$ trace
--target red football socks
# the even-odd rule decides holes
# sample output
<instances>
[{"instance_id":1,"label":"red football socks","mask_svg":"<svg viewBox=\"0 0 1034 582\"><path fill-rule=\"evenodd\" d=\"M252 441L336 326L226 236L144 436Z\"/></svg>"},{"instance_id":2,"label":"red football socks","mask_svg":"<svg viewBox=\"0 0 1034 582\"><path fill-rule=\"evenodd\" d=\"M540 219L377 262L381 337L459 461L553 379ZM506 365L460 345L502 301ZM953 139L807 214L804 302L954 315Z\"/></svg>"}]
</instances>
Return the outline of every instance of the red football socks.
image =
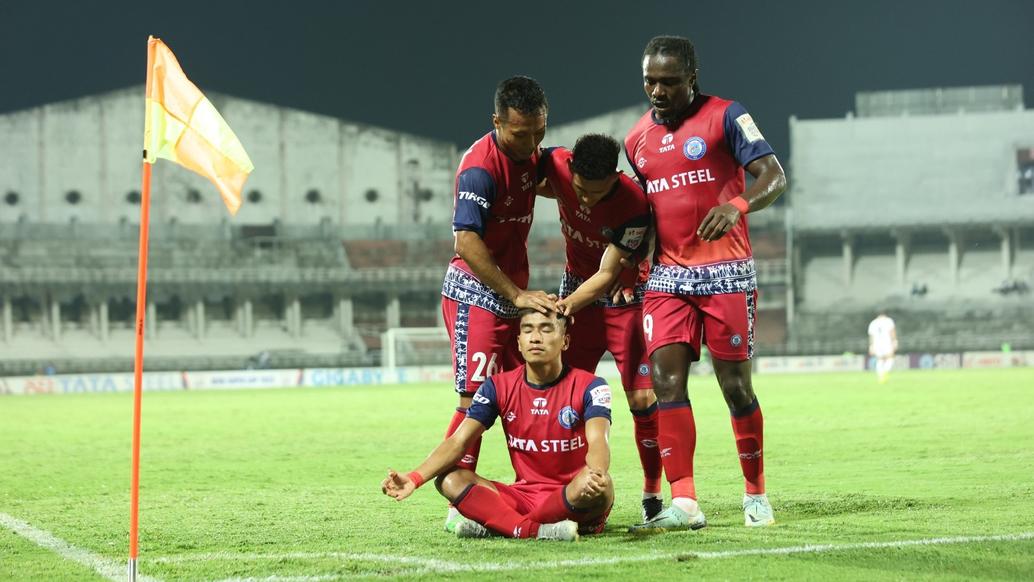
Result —
<instances>
[{"instance_id":1,"label":"red football socks","mask_svg":"<svg viewBox=\"0 0 1034 582\"><path fill-rule=\"evenodd\" d=\"M465 469L476 471L478 458L482 441L482 437L478 437L468 448L459 462L455 466ZM455 412L451 419L450 423L445 436L448 437L453 434L466 417L467 408L457 407Z\"/></svg>"},{"instance_id":2,"label":"red football socks","mask_svg":"<svg viewBox=\"0 0 1034 582\"><path fill-rule=\"evenodd\" d=\"M731 420L741 466L745 481L746 493L754 495L763 494L765 490L763 467L763 416L756 398L751 404L742 409L732 412Z\"/></svg>"},{"instance_id":3,"label":"red football socks","mask_svg":"<svg viewBox=\"0 0 1034 582\"><path fill-rule=\"evenodd\" d=\"M479 485L470 485L454 505L463 516L482 524L489 529L505 537L520 538L533 538L537 536L540 524L519 513L508 505L496 491Z\"/></svg>"},{"instance_id":4,"label":"red football socks","mask_svg":"<svg viewBox=\"0 0 1034 582\"><path fill-rule=\"evenodd\" d=\"M659 427L658 434L659 455L666 475L671 486L672 498L687 497L697 499L693 477L693 459L696 441L695 421L689 401L659 403L658 423Z\"/></svg>"},{"instance_id":5,"label":"red football socks","mask_svg":"<svg viewBox=\"0 0 1034 582\"><path fill-rule=\"evenodd\" d=\"M656 403L644 410L632 410L634 425L634 433L644 476L643 492L659 493L661 489L662 466L658 441L658 408Z\"/></svg>"}]
</instances>

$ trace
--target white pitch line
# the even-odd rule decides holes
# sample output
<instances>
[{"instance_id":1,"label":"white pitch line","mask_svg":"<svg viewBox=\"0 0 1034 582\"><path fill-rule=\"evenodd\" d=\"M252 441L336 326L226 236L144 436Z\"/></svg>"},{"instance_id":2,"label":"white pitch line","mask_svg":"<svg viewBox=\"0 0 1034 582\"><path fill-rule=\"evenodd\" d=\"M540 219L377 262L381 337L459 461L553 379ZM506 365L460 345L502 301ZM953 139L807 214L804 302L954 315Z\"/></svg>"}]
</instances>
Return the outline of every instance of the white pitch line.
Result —
<instances>
[{"instance_id":1,"label":"white pitch line","mask_svg":"<svg viewBox=\"0 0 1034 582\"><path fill-rule=\"evenodd\" d=\"M507 562L465 563L429 558L383 554L335 552L307 552L256 554L235 554L226 552L153 558L155 562L175 563L180 562L230 560L321 559L335 559L404 564L417 567L405 570L407 575L437 573L513 571L526 569L537 570L643 562L670 559L721 559L748 556L776 556L796 554L824 553L870 549L889 549L910 547L992 542L1006 542L1034 540L1034 531L1021 533L983 536L961 536L879 542L866 542L839 544L813 544L784 547L715 551L700 551L638 554L625 556L527 562L511 561ZM229 579L221 582L322 582L339 579L339 575L326 574L311 576L278 576Z\"/></svg>"},{"instance_id":2,"label":"white pitch line","mask_svg":"<svg viewBox=\"0 0 1034 582\"><path fill-rule=\"evenodd\" d=\"M413 565L420 567L447 570L451 568L464 568L465 564L430 558L384 554L339 552L297 552L275 553L246 553L217 552L202 554L191 554L153 558L149 561L165 563L174 563L206 561L251 561L293 559L336 559L357 561L378 562Z\"/></svg>"},{"instance_id":3,"label":"white pitch line","mask_svg":"<svg viewBox=\"0 0 1034 582\"><path fill-rule=\"evenodd\" d=\"M121 582L127 579L127 565L101 556L84 549L76 547L46 531L35 527L23 521L4 513L0 513L0 524L8 529L41 547L57 554L64 558L78 563L89 568L107 579L116 582ZM138 575L136 579L140 582L160 582L155 578Z\"/></svg>"},{"instance_id":4,"label":"white pitch line","mask_svg":"<svg viewBox=\"0 0 1034 582\"><path fill-rule=\"evenodd\" d=\"M707 559L715 559L756 555L784 555L802 553L820 553L866 549L890 549L917 546L959 544L1001 541L1022 541L1034 539L1034 532L1022 532L1024 533L983 536L964 536L882 542L869 542L842 544L809 545L779 548L732 550L717 552L689 552L675 557L681 557Z\"/></svg>"}]
</instances>

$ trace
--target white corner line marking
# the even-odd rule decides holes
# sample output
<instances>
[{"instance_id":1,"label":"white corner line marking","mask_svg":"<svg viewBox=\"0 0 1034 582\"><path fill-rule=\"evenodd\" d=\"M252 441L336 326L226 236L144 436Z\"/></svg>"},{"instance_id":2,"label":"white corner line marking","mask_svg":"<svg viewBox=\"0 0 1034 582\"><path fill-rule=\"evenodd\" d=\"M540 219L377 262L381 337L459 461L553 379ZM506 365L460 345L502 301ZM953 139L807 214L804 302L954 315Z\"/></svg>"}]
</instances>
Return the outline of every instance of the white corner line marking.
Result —
<instances>
[{"instance_id":1,"label":"white corner line marking","mask_svg":"<svg viewBox=\"0 0 1034 582\"><path fill-rule=\"evenodd\" d=\"M0 513L0 525L29 540L39 546L55 553L66 559L76 562L96 572L105 578L114 582L123 582L128 578L127 565L74 546L46 531L35 527L24 521L15 518L5 513ZM159 582L158 579L137 574L137 582Z\"/></svg>"}]
</instances>

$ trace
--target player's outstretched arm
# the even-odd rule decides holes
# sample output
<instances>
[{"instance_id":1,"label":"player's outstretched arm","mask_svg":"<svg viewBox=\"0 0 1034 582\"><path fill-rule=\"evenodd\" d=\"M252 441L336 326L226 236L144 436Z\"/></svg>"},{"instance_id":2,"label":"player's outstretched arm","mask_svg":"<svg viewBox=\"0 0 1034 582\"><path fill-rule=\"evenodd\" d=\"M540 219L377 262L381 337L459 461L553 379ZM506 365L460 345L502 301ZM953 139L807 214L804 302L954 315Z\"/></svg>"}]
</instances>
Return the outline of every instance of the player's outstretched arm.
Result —
<instances>
[{"instance_id":1,"label":"player's outstretched arm","mask_svg":"<svg viewBox=\"0 0 1034 582\"><path fill-rule=\"evenodd\" d=\"M775 155L770 154L753 161L745 167L755 179L754 183L740 196L730 201L712 208L698 227L697 234L702 240L709 241L718 240L734 227L742 215L765 208L771 204L785 191L787 183L784 171Z\"/></svg>"},{"instance_id":2,"label":"player's outstretched arm","mask_svg":"<svg viewBox=\"0 0 1034 582\"><path fill-rule=\"evenodd\" d=\"M622 250L614 244L609 244L605 250L599 268L595 274L583 283L569 296L560 300L557 304L560 311L566 315L572 314L591 304L609 291L618 279L623 268L622 259L631 256L629 252ZM632 301L631 290L621 290L625 302Z\"/></svg>"},{"instance_id":3,"label":"player's outstretched arm","mask_svg":"<svg viewBox=\"0 0 1034 582\"><path fill-rule=\"evenodd\" d=\"M455 232L455 251L470 267L481 282L485 284L519 308L533 308L545 314L556 310L556 296L542 291L522 290L503 272L499 268L480 235L475 231L462 230Z\"/></svg>"},{"instance_id":4,"label":"player's outstretched arm","mask_svg":"<svg viewBox=\"0 0 1034 582\"><path fill-rule=\"evenodd\" d=\"M393 470L389 469L387 478L382 481L382 492L386 495L400 501L408 497L421 485L428 480L432 479L447 469L454 466L459 460L470 443L480 436L484 432L485 428L479 421L466 418L452 435L441 442L422 464L406 475L402 475Z\"/></svg>"}]
</instances>

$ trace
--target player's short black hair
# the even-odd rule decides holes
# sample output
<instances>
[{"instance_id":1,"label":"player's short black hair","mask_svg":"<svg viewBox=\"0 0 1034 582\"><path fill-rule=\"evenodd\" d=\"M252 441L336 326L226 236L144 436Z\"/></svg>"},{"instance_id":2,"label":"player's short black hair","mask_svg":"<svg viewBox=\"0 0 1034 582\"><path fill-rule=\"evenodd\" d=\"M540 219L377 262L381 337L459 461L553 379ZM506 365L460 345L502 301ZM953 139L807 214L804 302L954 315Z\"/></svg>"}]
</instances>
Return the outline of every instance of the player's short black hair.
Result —
<instances>
[{"instance_id":1,"label":"player's short black hair","mask_svg":"<svg viewBox=\"0 0 1034 582\"><path fill-rule=\"evenodd\" d=\"M497 86L494 99L496 115L505 116L508 108L512 108L523 114L530 114L549 109L544 91L538 81L526 76L514 76L500 82Z\"/></svg>"},{"instance_id":2,"label":"player's short black hair","mask_svg":"<svg viewBox=\"0 0 1034 582\"><path fill-rule=\"evenodd\" d=\"M577 140L574 147L571 167L572 171L585 179L596 180L607 178L616 172L620 150L620 146L616 140L608 135L598 134L587 134Z\"/></svg>"},{"instance_id":3,"label":"player's short black hair","mask_svg":"<svg viewBox=\"0 0 1034 582\"><path fill-rule=\"evenodd\" d=\"M654 36L649 42L644 50L643 57L662 55L676 57L683 63L685 74L689 75L698 70L698 62L693 43L687 38L679 36L666 35ZM698 83L694 83L694 93L700 93Z\"/></svg>"},{"instance_id":4,"label":"player's short black hair","mask_svg":"<svg viewBox=\"0 0 1034 582\"><path fill-rule=\"evenodd\" d=\"M537 313L542 313L537 310L532 308L520 308L518 311L518 321L522 320L525 316ZM564 327L566 328L568 324L568 317L559 311L550 313L556 316L555 317L557 321L563 323Z\"/></svg>"}]
</instances>

